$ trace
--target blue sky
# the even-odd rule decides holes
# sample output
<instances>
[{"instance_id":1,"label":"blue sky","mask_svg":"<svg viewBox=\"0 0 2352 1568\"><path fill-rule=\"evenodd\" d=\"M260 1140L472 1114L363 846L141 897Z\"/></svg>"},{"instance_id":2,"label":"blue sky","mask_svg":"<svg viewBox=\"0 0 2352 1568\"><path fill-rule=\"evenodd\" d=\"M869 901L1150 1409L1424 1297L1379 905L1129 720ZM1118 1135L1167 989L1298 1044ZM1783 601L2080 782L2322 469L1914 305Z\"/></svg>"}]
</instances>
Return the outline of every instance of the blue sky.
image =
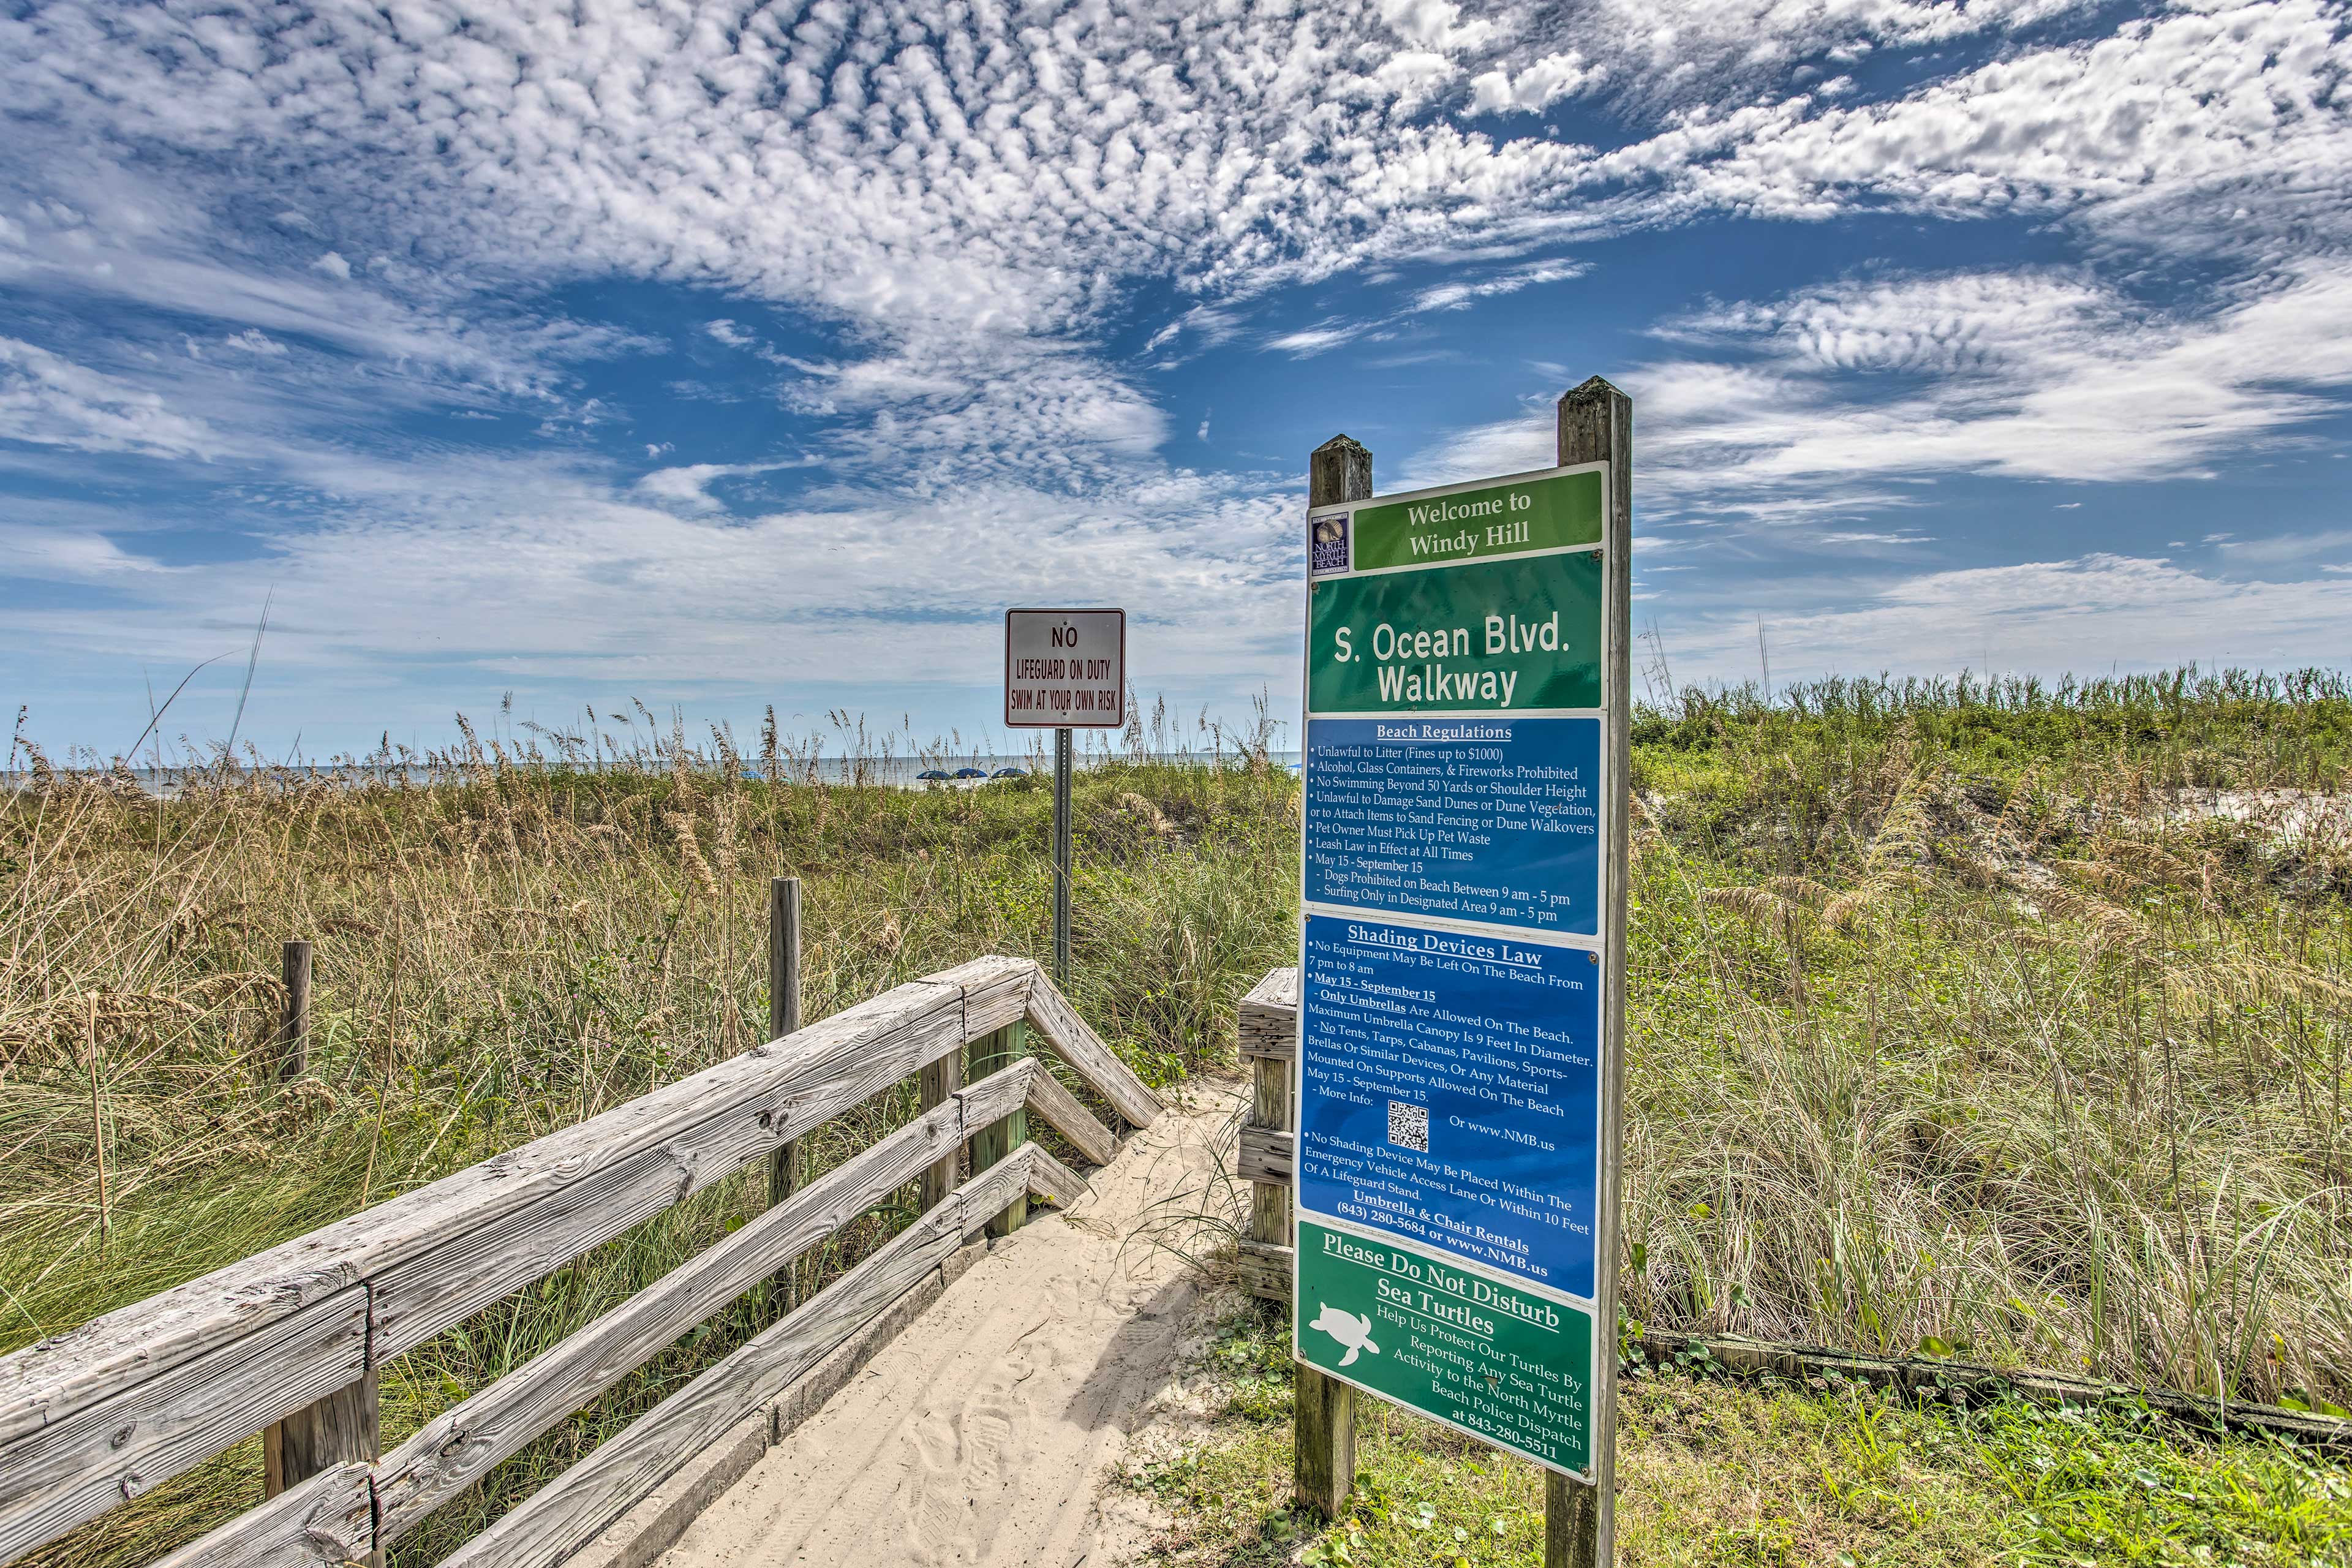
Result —
<instances>
[{"instance_id":1,"label":"blue sky","mask_svg":"<svg viewBox=\"0 0 2352 1568\"><path fill-rule=\"evenodd\" d=\"M2345 9L2317 3L2130 8L2052 0L1580 0L1576 3L661 5L5 4L0 29L0 692L46 745L121 750L191 666L211 658L163 725L202 739L227 733L264 602L270 618L241 733L274 754L448 740L455 710L562 724L642 701L746 727L768 701L800 731L836 709L987 739L1006 604L1123 604L1135 683L1184 712L1240 719L1258 691L1294 712L1305 454L1339 430L1372 447L1381 490L1548 464L1550 400L1597 372L1636 398L1636 616L1681 684L1754 677L1760 621L1774 674L2135 669L2193 660L2284 668L2352 660L2352 174Z\"/></svg>"}]
</instances>

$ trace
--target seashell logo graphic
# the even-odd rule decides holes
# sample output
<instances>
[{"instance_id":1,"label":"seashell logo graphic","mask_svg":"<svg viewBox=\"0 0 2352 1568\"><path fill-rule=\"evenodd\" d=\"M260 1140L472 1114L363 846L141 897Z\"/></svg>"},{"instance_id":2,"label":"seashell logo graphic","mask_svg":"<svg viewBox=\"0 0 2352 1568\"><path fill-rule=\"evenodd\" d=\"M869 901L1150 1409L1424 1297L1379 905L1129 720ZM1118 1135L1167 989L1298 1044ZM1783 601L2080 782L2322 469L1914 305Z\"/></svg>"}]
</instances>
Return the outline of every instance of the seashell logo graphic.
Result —
<instances>
[{"instance_id":1,"label":"seashell logo graphic","mask_svg":"<svg viewBox=\"0 0 2352 1568\"><path fill-rule=\"evenodd\" d=\"M1350 567L1349 529L1352 514L1339 513L1316 517L1310 521L1310 575L1349 571Z\"/></svg>"}]
</instances>

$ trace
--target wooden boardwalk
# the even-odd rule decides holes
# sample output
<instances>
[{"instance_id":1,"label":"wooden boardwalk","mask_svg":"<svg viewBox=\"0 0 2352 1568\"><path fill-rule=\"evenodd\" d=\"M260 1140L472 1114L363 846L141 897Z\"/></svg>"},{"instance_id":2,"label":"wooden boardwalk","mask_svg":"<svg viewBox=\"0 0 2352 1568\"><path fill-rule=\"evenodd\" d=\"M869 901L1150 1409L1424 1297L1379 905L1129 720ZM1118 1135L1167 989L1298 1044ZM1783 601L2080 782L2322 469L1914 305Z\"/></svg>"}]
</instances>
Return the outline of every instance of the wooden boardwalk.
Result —
<instances>
[{"instance_id":1,"label":"wooden boardwalk","mask_svg":"<svg viewBox=\"0 0 2352 1568\"><path fill-rule=\"evenodd\" d=\"M1198 1191L1215 1171L1222 1135L1228 1158L1237 1095L1196 1089L1090 1177L1094 1194L994 1247L819 1410L773 1447L686 1530L660 1568L761 1564L988 1564L1012 1568L1107 1568L1132 1554L1136 1527L1104 1489L1145 1408L1168 1382L1192 1309L1196 1275L1138 1232L1155 1206ZM612 1538L583 1555L583 1564L627 1563L626 1542Z\"/></svg>"},{"instance_id":2,"label":"wooden boardwalk","mask_svg":"<svg viewBox=\"0 0 2352 1568\"><path fill-rule=\"evenodd\" d=\"M1113 1156L1121 1128L1147 1129L1163 1109L1030 960L990 956L904 984L806 1027L791 1028L751 1050L528 1144L0 1359L0 1565L11 1562L256 1434L266 1436L265 1501L162 1560L167 1568L283 1568L383 1560L393 1542L569 1413L594 1400L683 1333L911 1182L919 1184L921 1214L909 1226L444 1558L445 1568L554 1568L716 1440L824 1366L835 1352L941 1279L972 1237L1016 1232L1032 1194L1066 1207L1087 1196L1087 1182L1029 1136L1031 1112L1085 1163ZM572 1336L438 1415L388 1455L379 1447L376 1374L388 1361L736 1171L757 1162L771 1172L769 1210ZM791 1151L820 1123L914 1078L921 1113L838 1167L807 1182ZM796 991L789 939L774 969Z\"/></svg>"}]
</instances>

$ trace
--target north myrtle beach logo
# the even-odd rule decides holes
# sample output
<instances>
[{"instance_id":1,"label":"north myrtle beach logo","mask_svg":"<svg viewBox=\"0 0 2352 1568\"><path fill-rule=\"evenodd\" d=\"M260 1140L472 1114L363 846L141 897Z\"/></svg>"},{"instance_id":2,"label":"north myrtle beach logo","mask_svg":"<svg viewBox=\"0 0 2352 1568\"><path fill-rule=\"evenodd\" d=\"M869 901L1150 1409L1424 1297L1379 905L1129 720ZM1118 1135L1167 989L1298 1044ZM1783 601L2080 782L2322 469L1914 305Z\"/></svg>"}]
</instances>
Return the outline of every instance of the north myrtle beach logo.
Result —
<instances>
[{"instance_id":1,"label":"north myrtle beach logo","mask_svg":"<svg viewBox=\"0 0 2352 1568\"><path fill-rule=\"evenodd\" d=\"M1349 535L1351 514L1335 514L1313 518L1310 524L1310 574L1348 571L1349 566Z\"/></svg>"}]
</instances>

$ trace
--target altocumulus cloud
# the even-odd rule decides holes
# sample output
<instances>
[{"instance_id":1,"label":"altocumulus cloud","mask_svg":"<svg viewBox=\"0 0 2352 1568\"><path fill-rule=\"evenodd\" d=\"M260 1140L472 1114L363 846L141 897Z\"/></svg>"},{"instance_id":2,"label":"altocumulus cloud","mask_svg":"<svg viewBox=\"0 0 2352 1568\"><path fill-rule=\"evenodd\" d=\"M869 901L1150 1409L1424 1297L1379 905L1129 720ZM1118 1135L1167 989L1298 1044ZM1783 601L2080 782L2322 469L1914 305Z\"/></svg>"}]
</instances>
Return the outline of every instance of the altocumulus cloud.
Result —
<instances>
[{"instance_id":1,"label":"altocumulus cloud","mask_svg":"<svg viewBox=\"0 0 2352 1568\"><path fill-rule=\"evenodd\" d=\"M431 646L473 677L593 678L688 691L719 667L820 682L830 671L777 623L867 626L857 679L887 685L960 667L988 637L971 594L1087 594L1131 605L1145 656L1193 670L1212 694L1285 682L1296 497L1286 473L1179 466L1159 374L1208 353L1321 362L1359 334L1464 316L1605 273L1612 243L1703 225L2031 221L2063 237L2070 260L1955 269L1919 257L1660 313L1627 380L1644 409L1644 503L1661 525L1934 543L1941 531L1853 526L1853 516L1920 505L1919 481L1964 475L2110 483L2205 474L2230 447L2292 439L2352 384L2345 15L2318 0L2185 5L2136 16L2061 0L1979 4L1350 1L1304 7L1144 3L509 6L227 4L205 7L29 4L0 18L0 288L26 322L0 340L0 463L17 576L107 584L105 615L64 597L13 600L8 645L100 678L125 636L149 658L216 652L218 627L181 605L231 602L266 574L296 634L275 651L325 689ZM2168 601L2226 617L2262 588L2099 552L1997 579L1892 578L1820 626L1823 649L1861 659L1896 645L1899 617L1946 614L1955 584L2025 616ZM599 378L634 357L696 353L753 367L679 381L787 421L789 434L703 452L646 437ZM1505 419L1417 428L1414 479L1548 461L1540 407ZM594 320L567 290L610 279L694 293L669 334ZM196 549L107 487L152 486L213 520ZM454 444L428 420L462 412L515 436ZM1165 313L1141 355L1111 348L1145 309ZM1354 296L1270 320L1261 307L1346 286ZM2284 584L2281 614L2321 616L2335 602Z\"/></svg>"}]
</instances>

